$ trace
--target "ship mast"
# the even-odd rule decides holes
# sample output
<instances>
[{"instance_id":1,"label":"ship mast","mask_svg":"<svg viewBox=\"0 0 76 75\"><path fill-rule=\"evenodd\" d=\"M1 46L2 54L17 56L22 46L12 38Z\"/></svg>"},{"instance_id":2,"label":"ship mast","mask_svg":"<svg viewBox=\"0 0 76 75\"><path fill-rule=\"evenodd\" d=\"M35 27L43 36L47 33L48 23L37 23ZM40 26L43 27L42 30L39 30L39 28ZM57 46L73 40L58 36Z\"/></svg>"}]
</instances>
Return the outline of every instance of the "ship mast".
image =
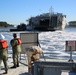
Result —
<instances>
[{"instance_id":1,"label":"ship mast","mask_svg":"<svg viewBox=\"0 0 76 75\"><path fill-rule=\"evenodd\" d=\"M52 6L51 7L49 10L49 26L51 26L51 16L54 14Z\"/></svg>"}]
</instances>

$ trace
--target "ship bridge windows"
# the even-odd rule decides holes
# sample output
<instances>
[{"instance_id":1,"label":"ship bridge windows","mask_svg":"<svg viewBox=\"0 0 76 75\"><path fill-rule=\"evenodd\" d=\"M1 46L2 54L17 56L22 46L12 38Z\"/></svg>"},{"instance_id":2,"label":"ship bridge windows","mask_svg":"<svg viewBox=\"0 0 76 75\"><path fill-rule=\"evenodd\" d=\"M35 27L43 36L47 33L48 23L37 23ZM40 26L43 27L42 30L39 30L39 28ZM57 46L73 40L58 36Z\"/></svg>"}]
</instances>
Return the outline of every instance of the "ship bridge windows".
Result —
<instances>
[{"instance_id":1,"label":"ship bridge windows","mask_svg":"<svg viewBox=\"0 0 76 75\"><path fill-rule=\"evenodd\" d=\"M49 26L49 19L44 19L46 20L40 20L40 26Z\"/></svg>"}]
</instances>

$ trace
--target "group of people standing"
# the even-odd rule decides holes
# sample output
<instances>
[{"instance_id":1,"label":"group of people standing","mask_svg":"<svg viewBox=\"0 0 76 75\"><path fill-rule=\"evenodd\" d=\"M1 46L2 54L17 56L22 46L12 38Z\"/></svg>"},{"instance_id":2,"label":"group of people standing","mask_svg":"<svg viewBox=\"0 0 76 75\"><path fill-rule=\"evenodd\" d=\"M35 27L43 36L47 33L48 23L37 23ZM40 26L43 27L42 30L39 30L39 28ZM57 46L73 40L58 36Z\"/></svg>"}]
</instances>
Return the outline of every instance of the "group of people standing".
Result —
<instances>
[{"instance_id":1,"label":"group of people standing","mask_svg":"<svg viewBox=\"0 0 76 75\"><path fill-rule=\"evenodd\" d=\"M21 42L20 38L17 38L17 34L15 33L13 33L13 39L10 40L10 43L12 48L12 52L13 62L13 66L10 68L14 68L19 67L19 58L21 50ZM1 69L1 65L2 61L3 61L5 69L5 72L2 74L7 74L8 72L8 66L7 62L8 58L8 44L6 39L5 41L5 37L1 34L0 35L0 67Z\"/></svg>"}]
</instances>

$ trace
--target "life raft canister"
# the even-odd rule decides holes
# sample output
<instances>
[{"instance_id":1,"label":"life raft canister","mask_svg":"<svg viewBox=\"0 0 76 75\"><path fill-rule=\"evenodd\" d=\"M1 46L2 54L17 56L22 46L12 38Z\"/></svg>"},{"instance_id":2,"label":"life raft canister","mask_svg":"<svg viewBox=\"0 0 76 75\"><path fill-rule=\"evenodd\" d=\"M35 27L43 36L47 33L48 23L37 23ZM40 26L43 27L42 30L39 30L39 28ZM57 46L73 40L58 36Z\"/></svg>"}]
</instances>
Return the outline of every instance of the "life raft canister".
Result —
<instances>
[{"instance_id":1,"label":"life raft canister","mask_svg":"<svg viewBox=\"0 0 76 75\"><path fill-rule=\"evenodd\" d=\"M20 38L16 38L18 41L18 45L21 44L22 44L21 39Z\"/></svg>"},{"instance_id":2,"label":"life raft canister","mask_svg":"<svg viewBox=\"0 0 76 75\"><path fill-rule=\"evenodd\" d=\"M2 46L2 48L7 48L8 46L8 44L6 40L0 40L0 42Z\"/></svg>"}]
</instances>

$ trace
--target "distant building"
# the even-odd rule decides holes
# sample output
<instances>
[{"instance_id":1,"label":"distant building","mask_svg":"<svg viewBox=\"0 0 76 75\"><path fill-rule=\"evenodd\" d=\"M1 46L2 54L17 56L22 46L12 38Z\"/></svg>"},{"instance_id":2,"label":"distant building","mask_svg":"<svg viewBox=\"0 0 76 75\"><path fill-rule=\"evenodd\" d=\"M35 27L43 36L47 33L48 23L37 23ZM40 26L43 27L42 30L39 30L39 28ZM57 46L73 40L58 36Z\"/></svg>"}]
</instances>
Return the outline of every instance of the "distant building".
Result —
<instances>
[{"instance_id":1,"label":"distant building","mask_svg":"<svg viewBox=\"0 0 76 75\"><path fill-rule=\"evenodd\" d=\"M69 24L69 26L76 26L76 21L71 21L67 24Z\"/></svg>"}]
</instances>

